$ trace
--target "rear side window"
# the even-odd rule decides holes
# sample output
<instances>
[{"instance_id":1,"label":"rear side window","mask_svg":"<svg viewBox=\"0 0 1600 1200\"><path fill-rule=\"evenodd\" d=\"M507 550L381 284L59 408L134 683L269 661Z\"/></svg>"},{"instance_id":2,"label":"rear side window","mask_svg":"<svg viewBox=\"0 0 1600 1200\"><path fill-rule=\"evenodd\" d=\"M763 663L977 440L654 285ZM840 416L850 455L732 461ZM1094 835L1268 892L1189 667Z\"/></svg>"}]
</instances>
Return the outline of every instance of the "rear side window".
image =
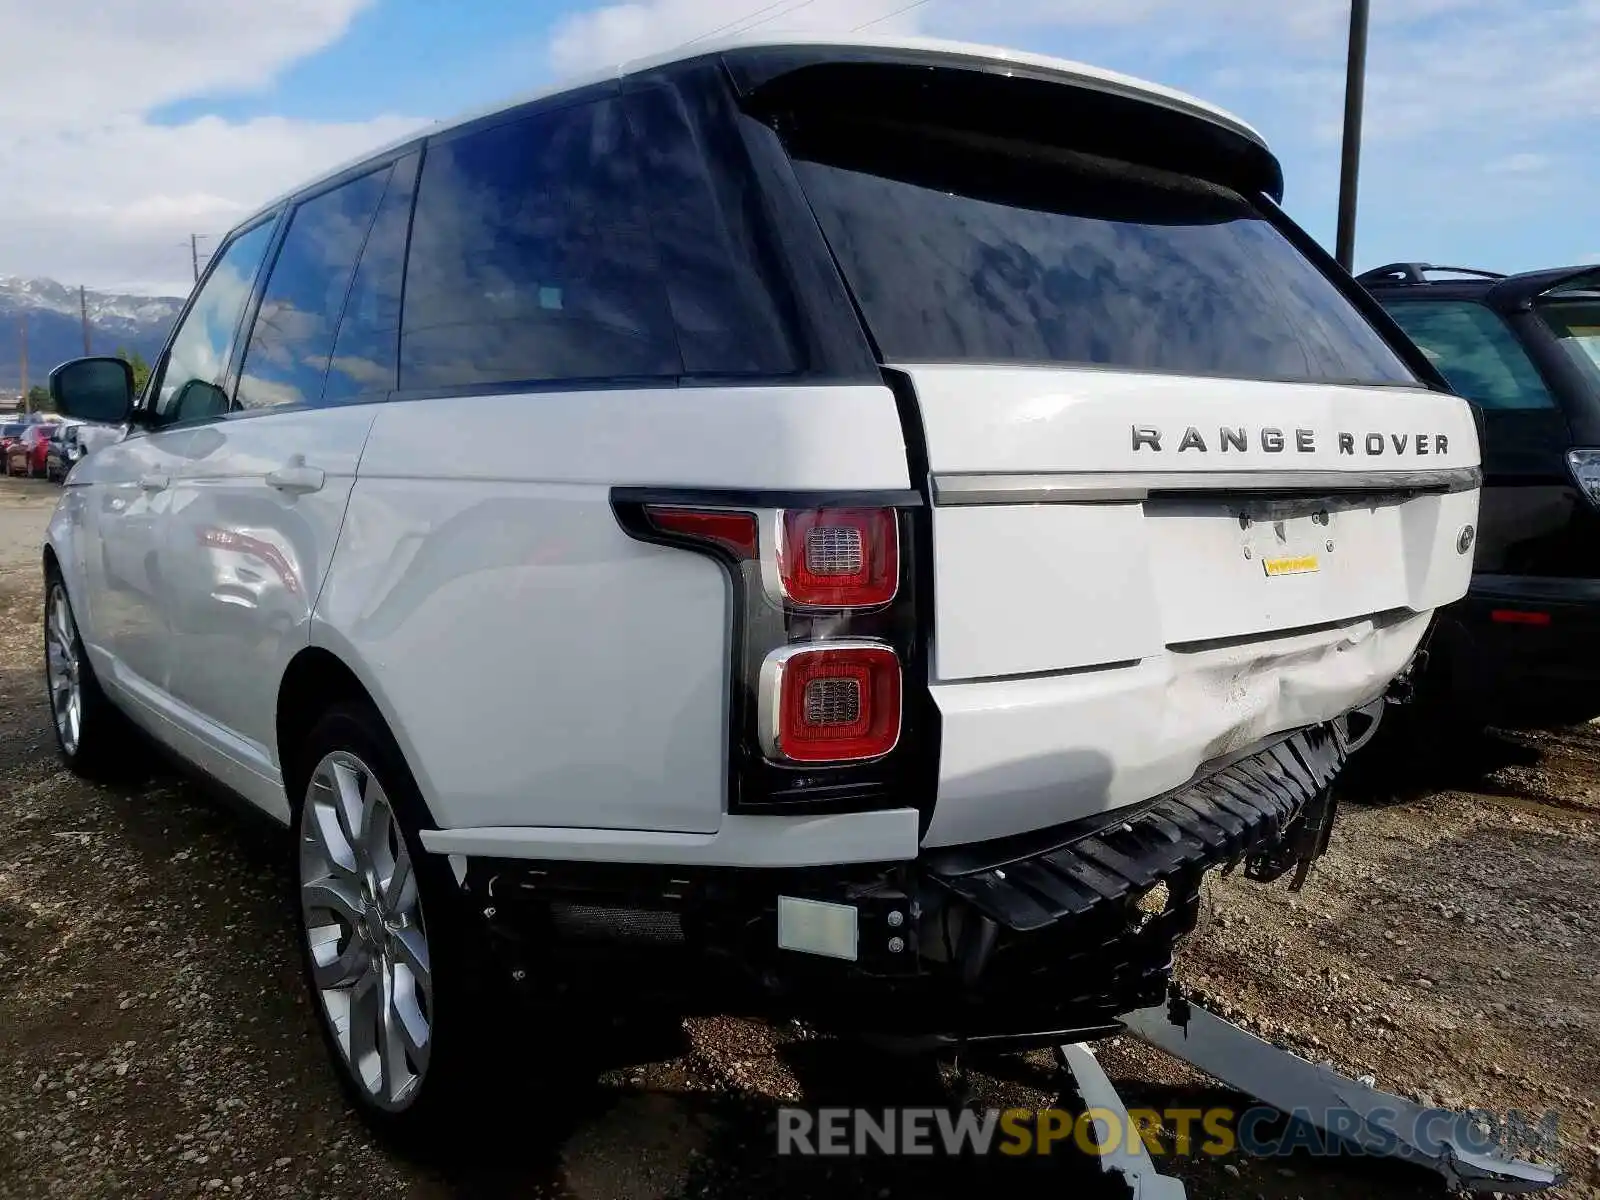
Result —
<instances>
[{"instance_id":1,"label":"rear side window","mask_svg":"<svg viewBox=\"0 0 1600 1200\"><path fill-rule=\"evenodd\" d=\"M1246 198L1223 187L1157 169L1030 143L907 125L890 128L830 119L813 124L787 139L799 178L886 361L894 362L1050 363L1268 380L1417 385L1411 371L1346 298Z\"/></svg>"},{"instance_id":2,"label":"rear side window","mask_svg":"<svg viewBox=\"0 0 1600 1200\"><path fill-rule=\"evenodd\" d=\"M637 171L621 103L609 98L510 121L430 145L423 165L413 222L400 347L399 387L408 390L519 383L674 377L683 369L646 215L639 204Z\"/></svg>"},{"instance_id":3,"label":"rear side window","mask_svg":"<svg viewBox=\"0 0 1600 1200\"><path fill-rule=\"evenodd\" d=\"M746 207L750 198L736 190L749 173L734 148L720 144L716 115L702 110L713 101L698 81L676 88L659 85L640 88L625 99L639 164L640 185L687 375L789 375L801 369L800 355L790 338L788 314L779 310L781 286L750 229ZM720 159L716 179L707 166L710 159Z\"/></svg>"},{"instance_id":4,"label":"rear side window","mask_svg":"<svg viewBox=\"0 0 1600 1200\"><path fill-rule=\"evenodd\" d=\"M396 163L361 256L337 334L321 400L325 405L344 402L360 396L384 394L396 387L397 356L407 240L420 156L412 153Z\"/></svg>"},{"instance_id":5,"label":"rear side window","mask_svg":"<svg viewBox=\"0 0 1600 1200\"><path fill-rule=\"evenodd\" d=\"M1486 409L1503 410L1555 408L1555 402L1519 341L1496 313L1475 301L1413 300L1386 302L1386 309L1460 395Z\"/></svg>"},{"instance_id":6,"label":"rear side window","mask_svg":"<svg viewBox=\"0 0 1600 1200\"><path fill-rule=\"evenodd\" d=\"M386 167L307 200L295 209L281 248L269 276L244 359L236 397L237 406L246 409L319 404L337 330L355 269L391 171Z\"/></svg>"},{"instance_id":7,"label":"rear side window","mask_svg":"<svg viewBox=\"0 0 1600 1200\"><path fill-rule=\"evenodd\" d=\"M1538 305L1538 310L1545 323L1578 367L1596 388L1600 388L1600 287L1594 282L1582 286L1553 292Z\"/></svg>"}]
</instances>

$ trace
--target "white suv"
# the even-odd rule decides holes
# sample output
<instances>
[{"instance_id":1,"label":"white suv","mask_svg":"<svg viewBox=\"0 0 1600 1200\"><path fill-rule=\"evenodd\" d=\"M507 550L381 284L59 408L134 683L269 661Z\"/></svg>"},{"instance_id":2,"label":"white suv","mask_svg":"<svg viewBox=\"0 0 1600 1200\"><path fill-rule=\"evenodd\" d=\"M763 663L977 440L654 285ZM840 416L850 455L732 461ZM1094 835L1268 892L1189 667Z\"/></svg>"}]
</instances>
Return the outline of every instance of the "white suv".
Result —
<instances>
[{"instance_id":1,"label":"white suv","mask_svg":"<svg viewBox=\"0 0 1600 1200\"><path fill-rule=\"evenodd\" d=\"M79 359L51 376L60 410L127 430L73 471L45 547L49 683L63 755L77 771L114 766L132 727L296 831L306 976L346 1086L377 1125L413 1129L444 1115L477 1061L478 997L513 980L531 1003L764 1006L923 1044L1105 1034L1119 1013L1160 999L1207 869L1237 862L1263 881L1304 869L1327 844L1331 780L1366 714L1416 650L1433 610L1465 592L1480 476L1473 418L1379 308L1279 211L1280 166L1250 127L1189 97L1068 62L939 43L811 41L695 48L426 132L275 200L223 241L138 399L119 359Z\"/></svg>"}]
</instances>

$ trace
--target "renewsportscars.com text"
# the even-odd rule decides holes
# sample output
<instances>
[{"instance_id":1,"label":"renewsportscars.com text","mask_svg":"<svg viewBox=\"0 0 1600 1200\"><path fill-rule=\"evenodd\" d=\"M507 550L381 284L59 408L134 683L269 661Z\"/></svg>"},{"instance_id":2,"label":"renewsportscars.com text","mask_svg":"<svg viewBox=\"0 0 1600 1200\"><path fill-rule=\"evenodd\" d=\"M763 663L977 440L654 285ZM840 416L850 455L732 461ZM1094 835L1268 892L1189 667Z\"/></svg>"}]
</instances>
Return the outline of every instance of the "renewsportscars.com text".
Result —
<instances>
[{"instance_id":1,"label":"renewsportscars.com text","mask_svg":"<svg viewBox=\"0 0 1600 1200\"><path fill-rule=\"evenodd\" d=\"M1447 1140L1470 1153L1553 1153L1557 1143L1559 1114L1495 1113L1429 1109L1400 1136L1400 1114L1381 1108L1365 1115L1349 1109L1285 1112L1259 1105L1248 1109L1210 1108L1131 1109L1125 1114L1098 1107L1079 1112L1062 1109L953 1110L942 1108L778 1110L777 1151L780 1155L1048 1155L1059 1151L1101 1155L1117 1152L1180 1156L1226 1156L1239 1153L1262 1157L1304 1152L1322 1155L1391 1155L1403 1139L1429 1155L1442 1155Z\"/></svg>"}]
</instances>

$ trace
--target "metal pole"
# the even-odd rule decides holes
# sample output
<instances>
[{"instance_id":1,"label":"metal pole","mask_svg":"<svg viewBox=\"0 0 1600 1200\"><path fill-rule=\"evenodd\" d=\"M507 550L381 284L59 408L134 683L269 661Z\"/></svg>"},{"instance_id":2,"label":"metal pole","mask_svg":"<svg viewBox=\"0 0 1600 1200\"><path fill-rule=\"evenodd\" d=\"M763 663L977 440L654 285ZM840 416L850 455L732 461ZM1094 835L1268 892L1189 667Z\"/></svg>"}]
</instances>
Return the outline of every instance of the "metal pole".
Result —
<instances>
[{"instance_id":1,"label":"metal pole","mask_svg":"<svg viewBox=\"0 0 1600 1200\"><path fill-rule=\"evenodd\" d=\"M1369 0L1351 0L1340 187L1336 244L1336 259L1346 271L1353 271L1360 150L1369 20Z\"/></svg>"},{"instance_id":2,"label":"metal pole","mask_svg":"<svg viewBox=\"0 0 1600 1200\"><path fill-rule=\"evenodd\" d=\"M26 316L22 316L19 321L21 390L22 398L22 412L32 412L32 407L29 398L28 367L28 333Z\"/></svg>"},{"instance_id":3,"label":"metal pole","mask_svg":"<svg viewBox=\"0 0 1600 1200\"><path fill-rule=\"evenodd\" d=\"M85 288L80 284L80 313L82 326L83 348L85 357L92 355L90 326L87 312Z\"/></svg>"},{"instance_id":4,"label":"metal pole","mask_svg":"<svg viewBox=\"0 0 1600 1200\"><path fill-rule=\"evenodd\" d=\"M191 232L191 250L194 281L198 284L200 269L199 271L198 250L198 235Z\"/></svg>"}]
</instances>

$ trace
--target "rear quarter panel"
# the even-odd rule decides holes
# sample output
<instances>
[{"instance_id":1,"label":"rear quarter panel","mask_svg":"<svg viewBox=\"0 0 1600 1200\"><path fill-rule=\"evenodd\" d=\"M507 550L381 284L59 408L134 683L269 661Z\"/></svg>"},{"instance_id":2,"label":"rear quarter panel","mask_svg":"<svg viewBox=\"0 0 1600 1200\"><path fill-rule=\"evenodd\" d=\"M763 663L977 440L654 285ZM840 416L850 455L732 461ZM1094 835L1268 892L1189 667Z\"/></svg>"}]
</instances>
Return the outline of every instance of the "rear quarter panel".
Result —
<instances>
[{"instance_id":1,"label":"rear quarter panel","mask_svg":"<svg viewBox=\"0 0 1600 1200\"><path fill-rule=\"evenodd\" d=\"M725 808L731 600L723 569L701 556L634 541L619 527L609 503L612 486L811 490L903 489L908 486L905 448L893 396L884 387L675 388L498 395L398 401L382 407L363 456L337 553L314 617L311 639L347 661L379 699L440 827L532 826L715 832ZM493 438L437 438L439 429L495 431Z\"/></svg>"}]
</instances>

